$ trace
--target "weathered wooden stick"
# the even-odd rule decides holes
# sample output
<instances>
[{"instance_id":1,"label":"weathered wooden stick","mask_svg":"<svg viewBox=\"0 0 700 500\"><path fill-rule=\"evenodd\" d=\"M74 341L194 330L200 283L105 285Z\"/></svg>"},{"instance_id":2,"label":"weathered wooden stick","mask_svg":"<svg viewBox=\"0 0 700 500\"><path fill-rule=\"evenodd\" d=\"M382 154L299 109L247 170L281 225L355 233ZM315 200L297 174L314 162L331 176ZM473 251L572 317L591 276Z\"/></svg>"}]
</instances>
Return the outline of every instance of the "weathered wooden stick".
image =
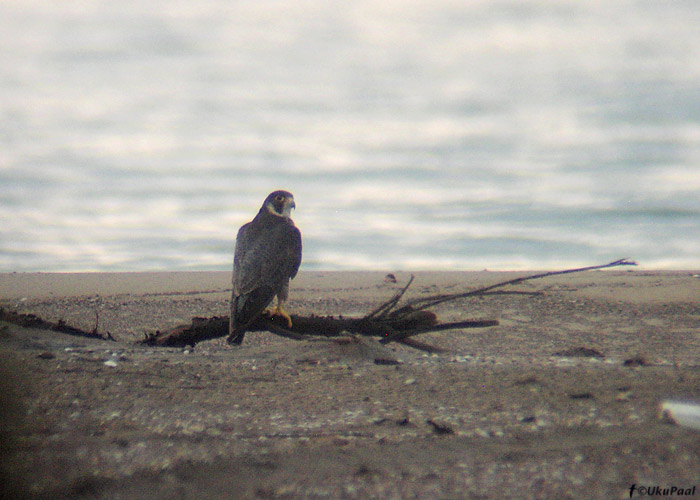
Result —
<instances>
[{"instance_id":1,"label":"weathered wooden stick","mask_svg":"<svg viewBox=\"0 0 700 500\"><path fill-rule=\"evenodd\" d=\"M0 306L0 320L20 326L28 328L33 328L49 330L79 336L107 340L114 340L108 332L105 337L97 332L97 323L94 329L90 332L68 325L62 319L56 323L48 322L33 314L24 314L6 310Z\"/></svg>"},{"instance_id":2,"label":"weathered wooden stick","mask_svg":"<svg viewBox=\"0 0 700 500\"><path fill-rule=\"evenodd\" d=\"M420 311L411 315L391 321L362 318L308 317L292 315L292 328L287 328L285 322L276 317L265 314L256 319L249 327L250 331L267 331L288 338L299 340L313 336L336 337L347 333L361 335L382 337L384 343L394 341L404 343L409 346L429 352L436 352L440 349L415 341L408 341L409 337L427 332L461 328L470 328L492 326L499 323L493 320L479 321L467 321L454 323L438 324L436 315L428 311ZM215 317L213 318L193 318L191 325L182 325L165 332L157 332L148 336L142 342L149 345L171 347L193 345L199 342L228 335L228 317Z\"/></svg>"},{"instance_id":3,"label":"weathered wooden stick","mask_svg":"<svg viewBox=\"0 0 700 500\"><path fill-rule=\"evenodd\" d=\"M492 290L502 287L521 283L526 281L559 275L624 266L637 266L636 262L624 258L606 264L556 271L541 273L517 278L509 280L466 292L454 294L443 294L411 300L401 308L390 313L393 314L402 314L404 310L422 310L442 303L467 297L485 295Z\"/></svg>"}]
</instances>

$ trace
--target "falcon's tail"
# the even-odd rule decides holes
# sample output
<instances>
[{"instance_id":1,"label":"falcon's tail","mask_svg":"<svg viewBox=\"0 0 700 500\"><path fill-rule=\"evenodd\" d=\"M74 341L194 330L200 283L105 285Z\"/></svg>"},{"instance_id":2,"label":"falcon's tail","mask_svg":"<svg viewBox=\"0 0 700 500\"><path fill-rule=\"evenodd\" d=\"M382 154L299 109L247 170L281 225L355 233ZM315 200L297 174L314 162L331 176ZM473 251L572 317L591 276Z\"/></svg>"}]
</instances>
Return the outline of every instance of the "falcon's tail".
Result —
<instances>
[{"instance_id":1,"label":"falcon's tail","mask_svg":"<svg viewBox=\"0 0 700 500\"><path fill-rule=\"evenodd\" d=\"M228 344L241 344L248 325L257 318L264 309L268 306L275 296L275 291L270 287L260 287L245 295L236 296L232 296L229 327L229 336L227 340Z\"/></svg>"}]
</instances>

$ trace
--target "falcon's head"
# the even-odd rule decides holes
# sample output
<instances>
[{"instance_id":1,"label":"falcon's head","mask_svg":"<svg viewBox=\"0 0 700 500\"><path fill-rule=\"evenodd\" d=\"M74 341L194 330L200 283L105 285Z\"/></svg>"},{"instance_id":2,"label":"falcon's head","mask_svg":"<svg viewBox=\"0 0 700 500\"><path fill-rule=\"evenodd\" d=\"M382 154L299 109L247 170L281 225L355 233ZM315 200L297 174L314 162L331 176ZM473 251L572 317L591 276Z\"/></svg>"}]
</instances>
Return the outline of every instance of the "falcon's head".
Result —
<instances>
[{"instance_id":1,"label":"falcon's head","mask_svg":"<svg viewBox=\"0 0 700 500\"><path fill-rule=\"evenodd\" d=\"M291 210L296 207L293 195L290 192L279 190L268 195L263 204L263 207L271 214L282 217L289 218L291 214Z\"/></svg>"}]
</instances>

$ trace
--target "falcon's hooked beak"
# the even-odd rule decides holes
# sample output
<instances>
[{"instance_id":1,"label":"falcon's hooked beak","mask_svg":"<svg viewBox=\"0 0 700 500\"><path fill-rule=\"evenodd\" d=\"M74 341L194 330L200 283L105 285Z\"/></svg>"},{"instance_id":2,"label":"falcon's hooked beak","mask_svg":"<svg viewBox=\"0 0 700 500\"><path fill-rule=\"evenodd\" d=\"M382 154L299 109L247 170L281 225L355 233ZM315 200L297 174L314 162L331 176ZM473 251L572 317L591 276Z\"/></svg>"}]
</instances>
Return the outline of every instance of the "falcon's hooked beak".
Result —
<instances>
[{"instance_id":1,"label":"falcon's hooked beak","mask_svg":"<svg viewBox=\"0 0 700 500\"><path fill-rule=\"evenodd\" d=\"M289 200L288 198L284 204L283 211L283 216L287 217L288 219L291 215L291 210L295 209L296 205L293 197L289 198Z\"/></svg>"}]
</instances>

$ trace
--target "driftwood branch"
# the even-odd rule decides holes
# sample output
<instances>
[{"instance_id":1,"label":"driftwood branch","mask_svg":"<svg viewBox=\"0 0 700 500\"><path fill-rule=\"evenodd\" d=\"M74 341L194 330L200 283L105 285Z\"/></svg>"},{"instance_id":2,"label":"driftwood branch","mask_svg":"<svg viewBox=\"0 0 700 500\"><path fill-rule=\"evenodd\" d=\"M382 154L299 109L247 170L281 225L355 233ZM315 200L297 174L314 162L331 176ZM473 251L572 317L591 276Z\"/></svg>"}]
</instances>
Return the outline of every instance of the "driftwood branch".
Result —
<instances>
[{"instance_id":1,"label":"driftwood branch","mask_svg":"<svg viewBox=\"0 0 700 500\"><path fill-rule=\"evenodd\" d=\"M307 339L311 337L336 337L349 334L369 336L376 336L401 342L412 347L430 352L438 352L436 348L408 338L416 334L453 328L463 328L483 326L491 326L498 322L463 322L438 325L437 316L430 311L421 311L414 314L407 314L389 321L372 319L367 317L359 318L350 318L327 316L304 316L292 315L292 328L288 328L285 321L265 313L248 326L248 331L268 331L277 335L296 340ZM170 330L149 335L143 342L149 345L171 347L193 345L199 342L228 335L229 318L225 316L210 318L193 318L191 325L181 325Z\"/></svg>"},{"instance_id":2,"label":"driftwood branch","mask_svg":"<svg viewBox=\"0 0 700 500\"><path fill-rule=\"evenodd\" d=\"M477 328L499 325L497 320L477 320L448 323L439 323L437 316L427 309L440 304L469 297L480 296L496 293L525 293L516 291L508 292L504 291L494 292L495 289L517 284L527 281L565 274L623 266L635 265L637 264L624 258L607 264L535 274L506 281L466 292L454 294L443 294L409 300L399 307L400 302L414 280L414 275L409 279L408 283L391 298L361 318L302 316L292 316L292 328L287 328L285 323L272 316L262 314L248 329L252 331L268 331L281 336L297 340L307 339L311 336L334 337L346 334L352 334L379 337L381 343L399 342L414 348L430 352L439 352L440 349L415 340L414 336L426 333L456 329ZM143 342L150 345L161 346L178 346L193 345L198 342L228 335L228 317L195 318L190 325L184 325L165 332L158 332L147 337Z\"/></svg>"},{"instance_id":3,"label":"driftwood branch","mask_svg":"<svg viewBox=\"0 0 700 500\"><path fill-rule=\"evenodd\" d=\"M86 331L66 324L64 320L60 320L55 323L47 321L33 314L24 314L6 310L0 306L0 320L26 328L32 328L48 330L77 336L114 341L112 335L108 332L103 336L98 331L98 323L96 322L94 329L90 331Z\"/></svg>"}]
</instances>

